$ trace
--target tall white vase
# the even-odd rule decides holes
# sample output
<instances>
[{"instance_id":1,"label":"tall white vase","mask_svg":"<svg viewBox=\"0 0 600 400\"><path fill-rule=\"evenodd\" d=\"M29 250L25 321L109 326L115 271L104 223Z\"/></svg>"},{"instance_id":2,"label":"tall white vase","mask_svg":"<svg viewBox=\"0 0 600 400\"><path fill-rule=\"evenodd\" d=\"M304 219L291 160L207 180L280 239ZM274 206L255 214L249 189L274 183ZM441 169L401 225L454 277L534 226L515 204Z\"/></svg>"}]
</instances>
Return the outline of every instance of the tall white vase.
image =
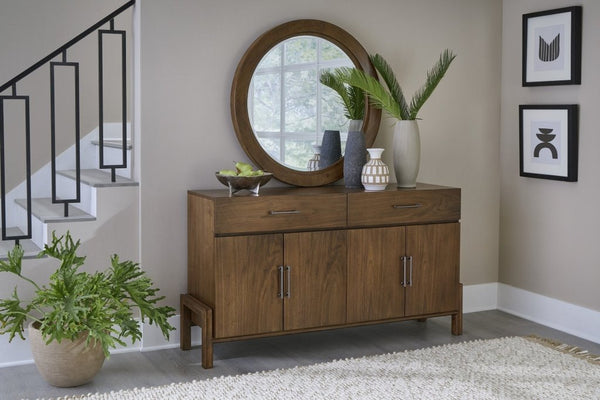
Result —
<instances>
[{"instance_id":1,"label":"tall white vase","mask_svg":"<svg viewBox=\"0 0 600 400\"><path fill-rule=\"evenodd\" d=\"M397 187L402 188L412 188L416 187L416 182L420 164L420 137L419 128L416 120L401 120L396 123L394 130L393 143L393 164L397 182Z\"/></svg>"}]
</instances>

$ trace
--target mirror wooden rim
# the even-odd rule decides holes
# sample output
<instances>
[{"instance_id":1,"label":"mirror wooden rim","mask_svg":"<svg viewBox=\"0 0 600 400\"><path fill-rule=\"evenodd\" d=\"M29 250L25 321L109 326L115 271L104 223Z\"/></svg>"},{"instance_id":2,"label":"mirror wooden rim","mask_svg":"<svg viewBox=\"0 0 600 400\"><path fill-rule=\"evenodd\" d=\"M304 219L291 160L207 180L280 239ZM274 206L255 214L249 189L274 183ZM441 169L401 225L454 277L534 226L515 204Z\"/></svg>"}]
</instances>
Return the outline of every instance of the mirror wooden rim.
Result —
<instances>
[{"instance_id":1,"label":"mirror wooden rim","mask_svg":"<svg viewBox=\"0 0 600 400\"><path fill-rule=\"evenodd\" d=\"M349 33L337 26L320 20L308 19L302 19L281 24L259 36L247 50L241 59L235 72L232 85L230 101L231 117L238 140L243 149L257 167L274 174L275 178L283 182L298 186L319 186L329 184L343 178L343 158L327 168L316 171L299 171L285 166L269 156L259 143L255 135L249 119L247 101L251 79L258 64L267 52L280 42L293 37L306 35L319 37L328 40L343 50L356 66L371 75L377 77L376 73L363 46ZM369 105L363 120L363 129L367 148L372 145L378 132L382 111Z\"/></svg>"}]
</instances>

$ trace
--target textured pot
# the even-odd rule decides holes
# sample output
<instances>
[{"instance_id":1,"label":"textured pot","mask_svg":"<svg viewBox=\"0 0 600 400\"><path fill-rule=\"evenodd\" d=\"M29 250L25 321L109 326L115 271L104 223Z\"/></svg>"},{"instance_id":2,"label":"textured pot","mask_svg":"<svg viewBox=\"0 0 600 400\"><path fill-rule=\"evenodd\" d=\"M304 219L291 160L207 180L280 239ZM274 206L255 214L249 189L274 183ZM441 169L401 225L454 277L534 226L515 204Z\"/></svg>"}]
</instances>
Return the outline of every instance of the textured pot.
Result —
<instances>
[{"instance_id":1,"label":"textured pot","mask_svg":"<svg viewBox=\"0 0 600 400\"><path fill-rule=\"evenodd\" d=\"M34 322L29 325L29 341L37 369L46 381L53 386L62 387L70 387L82 385L92 380L102 366L105 358L102 347L99 343L87 347L85 342L87 337L87 333L81 334L77 340L62 340L59 344L56 340L46 344L42 337L41 331L37 328L40 324Z\"/></svg>"},{"instance_id":2,"label":"textured pot","mask_svg":"<svg viewBox=\"0 0 600 400\"><path fill-rule=\"evenodd\" d=\"M397 122L394 129L393 144L393 164L397 182L397 187L402 188L415 188L420 165L420 137L419 128L416 120L402 120Z\"/></svg>"},{"instance_id":3,"label":"textured pot","mask_svg":"<svg viewBox=\"0 0 600 400\"><path fill-rule=\"evenodd\" d=\"M345 149L343 169L345 186L348 188L362 188L361 177L362 168L367 161L367 156L364 134L359 131L349 131Z\"/></svg>"},{"instance_id":4,"label":"textured pot","mask_svg":"<svg viewBox=\"0 0 600 400\"><path fill-rule=\"evenodd\" d=\"M338 161L341 157L341 147L340 130L325 130L322 141L321 149L321 153L319 163L319 169L323 169L333 164Z\"/></svg>"},{"instance_id":5,"label":"textured pot","mask_svg":"<svg viewBox=\"0 0 600 400\"><path fill-rule=\"evenodd\" d=\"M384 150L383 148L368 148L367 150L371 159L363 166L361 178L362 183L366 191L378 191L385 190L389 182L389 167L381 160L381 156Z\"/></svg>"}]
</instances>

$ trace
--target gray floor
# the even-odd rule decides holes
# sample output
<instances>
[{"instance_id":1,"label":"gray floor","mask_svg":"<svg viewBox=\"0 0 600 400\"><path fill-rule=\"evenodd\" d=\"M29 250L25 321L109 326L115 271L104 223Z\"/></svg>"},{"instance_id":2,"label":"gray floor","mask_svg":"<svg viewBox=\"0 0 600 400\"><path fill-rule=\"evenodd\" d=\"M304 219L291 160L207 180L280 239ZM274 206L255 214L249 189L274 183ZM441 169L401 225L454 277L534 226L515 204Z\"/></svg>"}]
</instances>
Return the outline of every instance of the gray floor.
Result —
<instances>
[{"instance_id":1,"label":"gray floor","mask_svg":"<svg viewBox=\"0 0 600 400\"><path fill-rule=\"evenodd\" d=\"M340 358L365 356L420 348L463 341L509 336L537 335L584 348L595 354L600 354L600 345L499 311L486 311L464 315L464 334L458 337L450 335L450 317L443 317L431 319L424 323L412 321L285 336L219 344L215 345L214 369L202 370L200 348L185 352L175 349L150 352L117 354L110 357L92 383L77 388L61 389L52 387L45 383L33 365L0 369L0 400L28 398L70 396L95 392L100 392L204 379L221 376L297 366L329 361Z\"/></svg>"}]
</instances>

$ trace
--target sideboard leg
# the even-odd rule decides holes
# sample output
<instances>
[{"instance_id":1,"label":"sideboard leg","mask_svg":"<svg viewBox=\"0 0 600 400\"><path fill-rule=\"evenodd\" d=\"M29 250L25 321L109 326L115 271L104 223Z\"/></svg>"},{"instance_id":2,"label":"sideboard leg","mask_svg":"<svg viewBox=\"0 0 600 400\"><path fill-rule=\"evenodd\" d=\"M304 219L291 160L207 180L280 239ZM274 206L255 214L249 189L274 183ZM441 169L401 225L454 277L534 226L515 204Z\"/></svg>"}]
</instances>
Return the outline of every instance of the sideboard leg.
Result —
<instances>
[{"instance_id":1,"label":"sideboard leg","mask_svg":"<svg viewBox=\"0 0 600 400\"><path fill-rule=\"evenodd\" d=\"M212 309L208 306L192 296L188 294L181 294L181 327L182 331L181 336L181 347L183 351L191 348L191 322L201 327L202 335L202 364L203 368L208 369L213 367L213 345L212 341L213 335L213 324Z\"/></svg>"},{"instance_id":2,"label":"sideboard leg","mask_svg":"<svg viewBox=\"0 0 600 400\"><path fill-rule=\"evenodd\" d=\"M458 313L452 315L452 323L451 329L453 335L462 335L463 329L463 286L460 282L458 290Z\"/></svg>"},{"instance_id":3,"label":"sideboard leg","mask_svg":"<svg viewBox=\"0 0 600 400\"><path fill-rule=\"evenodd\" d=\"M181 350L191 350L191 311L185 303L185 298L187 295L181 293L180 300L180 311L181 315L180 318L180 346Z\"/></svg>"}]
</instances>

